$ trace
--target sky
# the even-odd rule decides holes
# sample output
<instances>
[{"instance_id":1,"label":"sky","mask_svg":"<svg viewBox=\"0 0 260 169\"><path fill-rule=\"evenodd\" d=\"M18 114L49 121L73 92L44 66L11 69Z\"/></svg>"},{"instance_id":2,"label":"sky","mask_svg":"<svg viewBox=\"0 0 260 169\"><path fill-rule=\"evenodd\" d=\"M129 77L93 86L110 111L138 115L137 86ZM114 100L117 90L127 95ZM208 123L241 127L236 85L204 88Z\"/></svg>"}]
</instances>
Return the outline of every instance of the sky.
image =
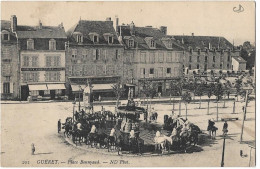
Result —
<instances>
[{"instance_id":1,"label":"sky","mask_svg":"<svg viewBox=\"0 0 260 169\"><path fill-rule=\"evenodd\" d=\"M16 2L9 2L1 1L1 20L10 20L10 15L17 15L18 25L38 25L40 19L43 25L58 26L62 21L66 31L80 20L105 20L108 16L115 22L116 15L119 19L119 24L128 24L133 21L136 26L151 26L159 28L161 26L167 26L168 31L168 35L191 35L191 34L203 36L222 36L224 37L236 45L241 45L243 42L248 41L255 43L255 2L99 2ZM234 12L232 8L238 9L240 4L244 8L244 12Z\"/></svg>"}]
</instances>

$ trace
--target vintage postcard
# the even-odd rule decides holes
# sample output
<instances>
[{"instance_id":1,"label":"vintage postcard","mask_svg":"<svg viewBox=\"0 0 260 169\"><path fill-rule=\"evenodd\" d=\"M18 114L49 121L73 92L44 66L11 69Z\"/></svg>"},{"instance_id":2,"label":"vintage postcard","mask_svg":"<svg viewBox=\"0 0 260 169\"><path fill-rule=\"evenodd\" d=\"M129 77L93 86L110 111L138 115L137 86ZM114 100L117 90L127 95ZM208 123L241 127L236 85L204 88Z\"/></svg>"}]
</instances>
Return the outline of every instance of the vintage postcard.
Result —
<instances>
[{"instance_id":1,"label":"vintage postcard","mask_svg":"<svg viewBox=\"0 0 260 169\"><path fill-rule=\"evenodd\" d=\"M8 167L256 167L256 161L256 108L255 94L256 90L255 61L256 56L255 25L255 1L206 2L202 1L156 2L75 2L40 2L13 2L3 1L1 5L1 150L1 167Z\"/></svg>"}]
</instances>

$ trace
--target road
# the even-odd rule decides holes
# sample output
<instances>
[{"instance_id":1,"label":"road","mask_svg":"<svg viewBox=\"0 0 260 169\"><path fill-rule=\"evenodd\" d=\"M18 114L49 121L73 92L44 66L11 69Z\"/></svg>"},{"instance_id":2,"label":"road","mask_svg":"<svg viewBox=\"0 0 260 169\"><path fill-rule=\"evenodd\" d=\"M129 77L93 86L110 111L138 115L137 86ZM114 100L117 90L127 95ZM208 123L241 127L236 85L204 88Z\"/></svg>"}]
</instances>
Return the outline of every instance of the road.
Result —
<instances>
[{"instance_id":1,"label":"road","mask_svg":"<svg viewBox=\"0 0 260 169\"><path fill-rule=\"evenodd\" d=\"M118 167L167 166L182 167L180 166L205 167L220 167L223 140L221 136L223 122L216 122L216 126L219 128L216 139L208 143L201 145L202 151L198 152L175 154L168 156L137 156L121 156L102 154L102 151L91 152L84 150L67 143L64 139L62 135L57 133L57 122L60 118L63 123L66 117L71 116L73 107L71 103L65 102L52 102L48 103L7 104L1 104L1 119L2 124L1 131L1 165L5 167L25 167L29 166L38 167L42 166L53 167L57 166L78 167L97 167L101 166ZM233 107L233 102L226 103L227 108L219 108L219 118L224 117L239 117L238 121L228 122L229 126L229 136L226 140L225 162L225 166L240 167L247 167L249 162L249 151L247 144L240 144L239 141L241 131L242 117L242 105L245 103L236 102L236 114L231 114ZM212 118L216 118L216 103L210 103L210 115L207 115L207 103L203 102L202 109L198 109L199 105L194 103L188 105L188 119L199 126L204 131L207 127L207 121ZM248 106L247 120L245 122L245 128L243 137L244 141L250 141L255 140L255 102L251 101ZM157 104L153 106L158 113L158 122L162 124L164 114L171 114L172 105L166 104ZM35 155L31 155L31 144L34 143L36 148ZM244 158L240 157L240 149L248 156ZM106 110L114 110L113 106L104 106ZM182 108L182 114L185 114L185 107L183 103ZM96 107L95 110L100 110L102 107ZM176 112L179 105L175 105ZM221 107L223 103L218 104ZM253 155L252 160L255 160ZM84 162L84 164L79 163Z\"/></svg>"}]
</instances>

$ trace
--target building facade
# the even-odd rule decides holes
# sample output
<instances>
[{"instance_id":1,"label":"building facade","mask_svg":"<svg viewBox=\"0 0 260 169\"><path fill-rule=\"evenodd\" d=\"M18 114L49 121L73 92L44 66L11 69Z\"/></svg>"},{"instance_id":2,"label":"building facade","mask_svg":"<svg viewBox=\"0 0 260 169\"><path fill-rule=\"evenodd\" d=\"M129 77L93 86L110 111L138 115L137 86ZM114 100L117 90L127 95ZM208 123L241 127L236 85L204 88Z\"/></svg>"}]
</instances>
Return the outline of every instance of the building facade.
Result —
<instances>
[{"instance_id":1,"label":"building facade","mask_svg":"<svg viewBox=\"0 0 260 169\"><path fill-rule=\"evenodd\" d=\"M17 39L15 33L12 32L11 26L11 22L2 20L1 23L1 99L5 100L6 99L17 99L19 94L19 72L17 69L19 66L19 55L18 50Z\"/></svg>"},{"instance_id":2,"label":"building facade","mask_svg":"<svg viewBox=\"0 0 260 169\"><path fill-rule=\"evenodd\" d=\"M183 61L183 71L186 75L189 74L193 74L194 72L199 73L208 72L212 71L215 72L224 71L222 72L232 71L232 57L236 57L239 56L240 51L237 49L228 41L224 37L202 36L196 36L195 37L193 33L191 36L170 36L175 39L176 39L178 44L182 45L185 49L185 57Z\"/></svg>"},{"instance_id":3,"label":"building facade","mask_svg":"<svg viewBox=\"0 0 260 169\"><path fill-rule=\"evenodd\" d=\"M167 37L167 27L164 26L159 29L150 27L152 26L144 27L136 27L133 22L129 25L124 25L118 26L118 33L120 41L125 45L124 77L127 85L130 87L126 90L129 90L129 88L133 88L135 95L140 95L142 90L142 81L150 81L157 86L156 92L164 95L168 95L169 85L170 87L170 82L179 79L182 75L183 49L180 45L176 45L176 43L174 39Z\"/></svg>"},{"instance_id":4,"label":"building facade","mask_svg":"<svg viewBox=\"0 0 260 169\"><path fill-rule=\"evenodd\" d=\"M20 96L21 100L27 100L28 98L32 100L53 99L62 99L65 95L65 43L67 40L66 34L62 24L56 27L52 26L43 26L40 21L38 26L27 26L17 25L17 20L16 16L12 16L11 20L14 29L17 35L19 45L20 55L20 64L19 68L20 74Z\"/></svg>"},{"instance_id":5,"label":"building facade","mask_svg":"<svg viewBox=\"0 0 260 169\"><path fill-rule=\"evenodd\" d=\"M82 92L86 86L91 84L94 95L94 99L98 99L100 95L101 98L113 97L112 85L116 83L120 80L123 75L123 62L124 46L119 43L111 18L107 18L106 21L91 21L81 20L73 27L67 32L68 37L69 41L67 45L66 54L66 80L67 94L72 98L77 97L81 97Z\"/></svg>"},{"instance_id":6,"label":"building facade","mask_svg":"<svg viewBox=\"0 0 260 169\"><path fill-rule=\"evenodd\" d=\"M240 57L235 56L237 57L232 57L232 71L236 71L234 72L241 71L245 71L246 69L246 62L243 58L239 56Z\"/></svg>"}]
</instances>

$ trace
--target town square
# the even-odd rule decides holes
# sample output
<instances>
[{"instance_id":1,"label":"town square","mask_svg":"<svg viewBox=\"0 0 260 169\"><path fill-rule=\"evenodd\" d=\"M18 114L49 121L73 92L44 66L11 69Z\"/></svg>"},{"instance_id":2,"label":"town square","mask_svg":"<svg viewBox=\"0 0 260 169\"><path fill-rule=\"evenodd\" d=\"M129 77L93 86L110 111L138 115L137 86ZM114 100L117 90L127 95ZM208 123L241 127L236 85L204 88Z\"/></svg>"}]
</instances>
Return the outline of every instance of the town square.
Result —
<instances>
[{"instance_id":1,"label":"town square","mask_svg":"<svg viewBox=\"0 0 260 169\"><path fill-rule=\"evenodd\" d=\"M23 2L5 2L1 4L3 10L1 21L1 166L6 167L256 167L256 49L254 23L255 2L234 3L230 2L179 2ZM188 25L193 15L199 21ZM27 5L32 11L21 12ZM223 19L223 10L230 16ZM176 16L176 23L168 16ZM131 11L132 15L127 15L125 11ZM213 17L216 24L211 22ZM147 19L147 14L152 16Z\"/></svg>"}]
</instances>

